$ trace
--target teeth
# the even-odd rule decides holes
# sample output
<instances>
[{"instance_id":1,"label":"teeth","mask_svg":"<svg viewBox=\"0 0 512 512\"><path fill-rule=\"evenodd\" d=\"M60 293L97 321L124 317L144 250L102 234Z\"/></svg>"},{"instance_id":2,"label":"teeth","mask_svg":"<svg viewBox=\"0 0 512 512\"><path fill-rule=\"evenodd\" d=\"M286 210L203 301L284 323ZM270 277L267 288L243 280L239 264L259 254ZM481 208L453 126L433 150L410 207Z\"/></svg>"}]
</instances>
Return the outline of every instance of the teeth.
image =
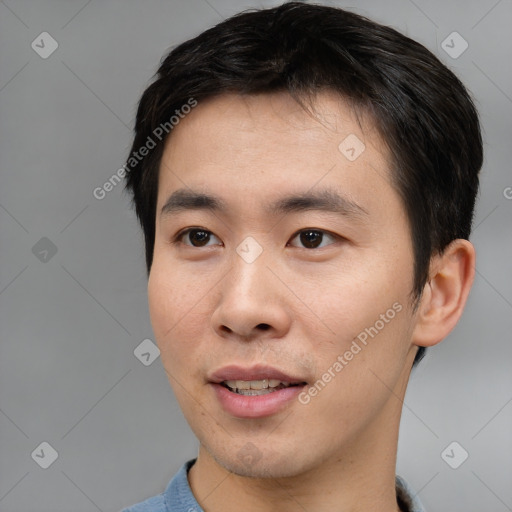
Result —
<instances>
[{"instance_id":1,"label":"teeth","mask_svg":"<svg viewBox=\"0 0 512 512\"><path fill-rule=\"evenodd\" d=\"M267 394L275 392L275 388L264 388L266 389L256 390L252 389L244 390L231 390L236 393L247 396L258 396Z\"/></svg>"},{"instance_id":2,"label":"teeth","mask_svg":"<svg viewBox=\"0 0 512 512\"><path fill-rule=\"evenodd\" d=\"M243 390L261 390L271 388L275 388L281 385L281 387L286 387L290 386L290 383L285 382L275 379L265 379L261 380L246 381L242 380L229 380L224 382L228 387L232 389Z\"/></svg>"},{"instance_id":3,"label":"teeth","mask_svg":"<svg viewBox=\"0 0 512 512\"><path fill-rule=\"evenodd\" d=\"M254 381L246 382L245 384L250 386L244 389L251 389L256 390L267 389L269 386L268 380L263 380Z\"/></svg>"}]
</instances>

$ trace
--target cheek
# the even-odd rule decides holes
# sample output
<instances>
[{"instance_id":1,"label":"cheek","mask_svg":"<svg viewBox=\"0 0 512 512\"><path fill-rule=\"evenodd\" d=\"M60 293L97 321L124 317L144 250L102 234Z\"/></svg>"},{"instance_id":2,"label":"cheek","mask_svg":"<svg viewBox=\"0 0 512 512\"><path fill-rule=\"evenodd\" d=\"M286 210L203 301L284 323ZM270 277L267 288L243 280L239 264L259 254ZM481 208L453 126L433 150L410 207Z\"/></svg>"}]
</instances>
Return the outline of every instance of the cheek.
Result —
<instances>
[{"instance_id":1,"label":"cheek","mask_svg":"<svg viewBox=\"0 0 512 512\"><path fill-rule=\"evenodd\" d=\"M371 259L371 254L356 261L344 262L343 266L330 266L317 273L311 272L303 272L300 280L295 279L296 286L294 290L304 301L316 315L315 327L326 333L326 340L338 340L342 343L349 342L363 330L374 325L382 313L386 316L385 320L394 320L397 312L391 308L397 302L404 308L409 299L412 283L412 266L406 258L395 255L387 261L377 254ZM313 336L311 340L318 339L318 336ZM385 313L391 309L388 315Z\"/></svg>"},{"instance_id":2,"label":"cheek","mask_svg":"<svg viewBox=\"0 0 512 512\"><path fill-rule=\"evenodd\" d=\"M148 283L148 298L150 318L157 344L161 352L162 361L166 369L175 368L182 368L186 361L192 359L198 348L201 341L200 332L204 333L205 311L207 297L202 297L200 288L193 284L188 283L184 272L164 268L158 261L154 261Z\"/></svg>"},{"instance_id":3,"label":"cheek","mask_svg":"<svg viewBox=\"0 0 512 512\"><path fill-rule=\"evenodd\" d=\"M410 294L412 283L412 263L405 257L395 257L388 260L376 257L373 262L365 261L357 271L337 274L336 280L324 280L323 294L317 296L319 301L316 307L323 324L328 325L333 332L319 338L318 333L326 330L311 328L307 335L310 341L310 350L317 355L317 379L329 381L316 404L325 411L321 414L333 420L340 417L346 418L348 429L351 416L358 415L371 417L390 393L387 386L393 387L403 367L410 344L411 327ZM317 387L322 388L322 383Z\"/></svg>"},{"instance_id":4,"label":"cheek","mask_svg":"<svg viewBox=\"0 0 512 512\"><path fill-rule=\"evenodd\" d=\"M347 319L347 324L352 332L346 336L342 331L337 343L325 350L318 360L315 387L319 391L305 407L311 407L307 416L321 418L322 433L329 429L334 440L353 435L369 424L382 412L388 401L391 407L398 406L399 402L394 396L400 391L397 387L407 358L410 314L409 309L404 306L398 312L392 308L393 304L387 304L382 299L379 305L367 306L366 312ZM394 311L386 316L388 323L380 319L380 314L386 315L387 310ZM351 333L356 331L355 338ZM339 325L340 331L344 326Z\"/></svg>"}]
</instances>

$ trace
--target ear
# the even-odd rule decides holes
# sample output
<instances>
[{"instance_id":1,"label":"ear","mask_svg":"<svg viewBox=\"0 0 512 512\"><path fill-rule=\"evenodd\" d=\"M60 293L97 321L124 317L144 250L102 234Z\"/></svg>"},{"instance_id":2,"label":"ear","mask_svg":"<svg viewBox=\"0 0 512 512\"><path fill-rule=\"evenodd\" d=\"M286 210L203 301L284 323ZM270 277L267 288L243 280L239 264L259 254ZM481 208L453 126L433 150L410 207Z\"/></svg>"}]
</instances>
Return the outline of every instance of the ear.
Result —
<instances>
[{"instance_id":1,"label":"ear","mask_svg":"<svg viewBox=\"0 0 512 512\"><path fill-rule=\"evenodd\" d=\"M433 257L430 264L429 280L425 286L416 315L416 322L413 333L412 340L413 344L425 347L432 346L443 340L455 326L461 316L474 279L475 271L475 251L473 245L468 240L458 239L451 242L441 254Z\"/></svg>"}]
</instances>

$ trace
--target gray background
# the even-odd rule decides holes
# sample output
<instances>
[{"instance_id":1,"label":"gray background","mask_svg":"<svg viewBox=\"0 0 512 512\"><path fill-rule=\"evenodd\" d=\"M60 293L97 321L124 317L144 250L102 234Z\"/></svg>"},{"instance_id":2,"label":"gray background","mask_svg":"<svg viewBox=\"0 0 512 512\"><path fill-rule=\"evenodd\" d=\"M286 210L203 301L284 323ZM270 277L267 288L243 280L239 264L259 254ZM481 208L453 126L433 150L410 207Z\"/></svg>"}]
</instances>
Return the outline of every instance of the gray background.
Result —
<instances>
[{"instance_id":1,"label":"gray background","mask_svg":"<svg viewBox=\"0 0 512 512\"><path fill-rule=\"evenodd\" d=\"M5 0L0 2L0 216L1 240L0 309L0 511L114 511L162 491L182 462L196 455L197 445L172 395L159 358L147 367L134 356L134 349L152 333L148 315L142 237L121 184L100 201L91 194L122 166L129 150L136 104L166 50L243 8L275 5L279 2L219 0L157 1L95 1ZM486 152L473 238L478 253L476 281L465 314L455 331L439 346L431 350L411 378L403 412L397 470L418 492L428 511L500 512L512 509L512 374L510 370L512 317L512 199L511 150L512 81L510 72L512 5L510 0L451 1L371 0L356 2L331 2L395 27L424 44L460 76L474 96L481 115ZM454 440L470 454L461 466L452 470L440 454ZM446 54L441 42L455 30L470 44L457 59ZM45 30L60 46L45 60L30 45ZM44 440L58 452L58 459L46 470L35 463L51 456L48 450L38 458L30 456ZM462 457L460 448L454 449L452 460ZM48 242L46 236L58 250L53 256Z\"/></svg>"}]
</instances>

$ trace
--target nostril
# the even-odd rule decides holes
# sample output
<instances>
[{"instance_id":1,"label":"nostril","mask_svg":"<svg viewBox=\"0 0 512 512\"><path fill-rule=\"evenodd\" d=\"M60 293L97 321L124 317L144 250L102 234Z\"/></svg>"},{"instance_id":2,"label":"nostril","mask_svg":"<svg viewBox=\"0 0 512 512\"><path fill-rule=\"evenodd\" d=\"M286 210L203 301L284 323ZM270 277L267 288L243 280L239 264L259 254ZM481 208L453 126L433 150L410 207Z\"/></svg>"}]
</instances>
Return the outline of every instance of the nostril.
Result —
<instances>
[{"instance_id":1,"label":"nostril","mask_svg":"<svg viewBox=\"0 0 512 512\"><path fill-rule=\"evenodd\" d=\"M258 328L265 331L269 329L270 329L270 325L268 324L263 323L261 324L260 324L256 327Z\"/></svg>"}]
</instances>

